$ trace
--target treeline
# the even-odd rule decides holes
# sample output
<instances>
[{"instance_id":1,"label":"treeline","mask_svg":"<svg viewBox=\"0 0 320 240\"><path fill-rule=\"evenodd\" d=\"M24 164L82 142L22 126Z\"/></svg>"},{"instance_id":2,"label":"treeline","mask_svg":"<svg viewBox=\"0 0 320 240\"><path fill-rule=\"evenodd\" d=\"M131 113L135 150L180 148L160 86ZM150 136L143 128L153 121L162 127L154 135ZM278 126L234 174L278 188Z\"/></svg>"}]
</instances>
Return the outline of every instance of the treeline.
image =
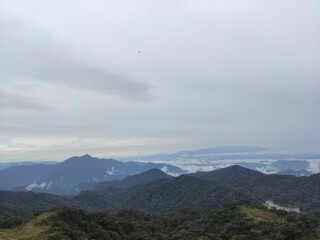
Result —
<instances>
[{"instance_id":1,"label":"treeline","mask_svg":"<svg viewBox=\"0 0 320 240\"><path fill-rule=\"evenodd\" d=\"M165 240L170 239L199 239L203 240L207 239L228 240L250 240L254 239L259 240L315 240L320 239L320 213L306 214L300 214L274 210L268 210L263 207L258 207L242 203L240 204L234 204L219 210L206 212L191 209L180 211L166 215L154 215L134 210L122 210L114 214L102 213L92 213L81 210L73 209L60 209L53 215L44 221L42 224L53 226L50 235L47 239L53 240L68 239L122 239L128 240L151 239Z\"/></svg>"}]
</instances>

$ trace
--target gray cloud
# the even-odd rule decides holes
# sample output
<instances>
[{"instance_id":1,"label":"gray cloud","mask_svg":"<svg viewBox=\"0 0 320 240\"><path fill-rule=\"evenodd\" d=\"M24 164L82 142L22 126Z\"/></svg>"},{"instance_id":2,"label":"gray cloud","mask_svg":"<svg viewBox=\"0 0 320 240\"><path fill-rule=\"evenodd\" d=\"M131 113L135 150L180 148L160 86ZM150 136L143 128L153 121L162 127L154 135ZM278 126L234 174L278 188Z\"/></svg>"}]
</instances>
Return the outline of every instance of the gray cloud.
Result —
<instances>
[{"instance_id":1,"label":"gray cloud","mask_svg":"<svg viewBox=\"0 0 320 240\"><path fill-rule=\"evenodd\" d=\"M124 73L118 73L97 67L91 66L78 56L74 55L71 50L72 46L63 45L57 40L49 34L45 32L21 23L1 19L1 38L0 51L2 56L0 60L1 81L13 81L18 80L29 81L27 79L43 81L52 84L60 84L86 91L92 91L104 94L118 95L127 98L139 100L150 98L149 91L151 86Z\"/></svg>"},{"instance_id":2,"label":"gray cloud","mask_svg":"<svg viewBox=\"0 0 320 240\"><path fill-rule=\"evenodd\" d=\"M41 100L34 98L26 96L19 95L16 93L11 92L0 89L0 110L15 109L36 110L50 110L52 106L42 103L41 104Z\"/></svg>"}]
</instances>

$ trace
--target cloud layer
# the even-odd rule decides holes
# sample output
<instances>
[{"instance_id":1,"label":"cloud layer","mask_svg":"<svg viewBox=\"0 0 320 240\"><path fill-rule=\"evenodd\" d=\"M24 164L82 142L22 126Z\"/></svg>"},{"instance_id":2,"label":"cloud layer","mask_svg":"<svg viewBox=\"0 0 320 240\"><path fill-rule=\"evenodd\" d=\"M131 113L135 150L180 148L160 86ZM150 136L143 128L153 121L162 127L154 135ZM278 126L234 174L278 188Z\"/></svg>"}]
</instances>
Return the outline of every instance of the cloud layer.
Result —
<instances>
[{"instance_id":1,"label":"cloud layer","mask_svg":"<svg viewBox=\"0 0 320 240\"><path fill-rule=\"evenodd\" d=\"M98 67L92 66L84 60L72 54L72 46L65 46L48 33L21 23L1 19L1 53L5 56L1 58L0 67L2 82L11 81L24 81L37 80L52 84L59 84L87 91L93 91L102 94L111 94L134 99L144 99L148 97L149 85L145 83L128 76L124 73L115 73L106 69L99 69Z\"/></svg>"},{"instance_id":2,"label":"cloud layer","mask_svg":"<svg viewBox=\"0 0 320 240\"><path fill-rule=\"evenodd\" d=\"M80 0L62 1L37 0L23 1L1 0L0 47L0 133L3 137L0 142L5 148L0 149L0 161L21 158L40 159L48 154L54 159L83 152L83 139L96 139L86 142L86 151L91 154L109 154L128 155L128 151L122 141L139 142L138 152L145 153L224 145L260 145L269 147L308 150L320 150L320 6L317 0L300 1L296 0L270 1L245 0L241 1L181 1L113 0L88 2ZM34 149L14 147L7 143L18 140L22 143L33 142ZM63 155L54 142L68 143L69 139L74 139L72 147L66 143ZM39 142L54 138L44 149ZM110 147L103 147L103 141L119 143ZM152 147L140 139L152 139ZM101 147L95 148L97 141Z\"/></svg>"}]
</instances>

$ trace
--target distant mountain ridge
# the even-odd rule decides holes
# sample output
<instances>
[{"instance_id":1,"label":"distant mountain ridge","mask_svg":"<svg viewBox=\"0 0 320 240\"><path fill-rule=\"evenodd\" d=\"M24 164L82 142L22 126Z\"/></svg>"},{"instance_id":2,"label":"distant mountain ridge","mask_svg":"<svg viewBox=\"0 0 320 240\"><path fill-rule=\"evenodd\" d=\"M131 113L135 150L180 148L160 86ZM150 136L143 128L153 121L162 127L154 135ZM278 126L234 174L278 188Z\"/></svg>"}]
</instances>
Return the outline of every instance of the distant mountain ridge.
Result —
<instances>
[{"instance_id":1,"label":"distant mountain ridge","mask_svg":"<svg viewBox=\"0 0 320 240\"><path fill-rule=\"evenodd\" d=\"M209 155L229 154L233 154L240 153L238 154L251 153L257 153L267 151L271 149L269 149L264 147L254 146L225 146L221 147L218 147L206 148L191 150L185 150L173 153L161 154L152 155L148 156L144 156L137 158L142 160L149 159L158 159L167 160L174 159L178 157L187 156L192 157L190 156ZM131 159L137 159L135 158L128 158Z\"/></svg>"},{"instance_id":2,"label":"distant mountain ridge","mask_svg":"<svg viewBox=\"0 0 320 240\"><path fill-rule=\"evenodd\" d=\"M306 170L294 170L288 169L290 170L286 170L278 172L277 171L277 175L289 175L301 177L302 176L310 176L314 174L313 172Z\"/></svg>"},{"instance_id":3,"label":"distant mountain ridge","mask_svg":"<svg viewBox=\"0 0 320 240\"><path fill-rule=\"evenodd\" d=\"M228 166L231 164L236 164L248 168L266 173L271 174L291 169L296 171L305 170L315 173L319 172L320 166L320 153L299 153L279 151L258 146L225 146L223 147L217 147L187 150L164 154L149 155L134 157L123 158L124 160L154 162L160 163L159 162L171 164L182 168L189 172L204 171L208 171L210 170Z\"/></svg>"},{"instance_id":4,"label":"distant mountain ridge","mask_svg":"<svg viewBox=\"0 0 320 240\"><path fill-rule=\"evenodd\" d=\"M50 165L40 164L18 166L10 167L1 171L0 172L0 189L5 190L9 190L13 189L20 190L24 189L57 194L76 194L85 189L92 186L95 183L108 180L109 181L120 180L128 176L144 172L153 168L165 169L170 172L180 174L185 172L181 169L168 164L145 163L135 162L123 162L112 159L101 159L92 157L89 155L85 155L80 157L73 157L68 159L63 162ZM42 185L44 189L40 189Z\"/></svg>"},{"instance_id":5,"label":"distant mountain ridge","mask_svg":"<svg viewBox=\"0 0 320 240\"><path fill-rule=\"evenodd\" d=\"M21 212L27 215L35 211L44 210L56 206L66 206L77 207L93 211L115 211L126 208L134 208L149 212L160 213L166 213L185 208L216 209L241 200L257 204L261 204L268 200L272 200L277 204L285 206L299 207L302 212L320 211L320 174L315 174L308 177L303 177L276 175L268 175L239 166L231 166L229 167L209 172L200 172L193 174L185 174L178 177L174 177L166 174L158 169L151 169L145 172L131 176L119 181L107 181L99 183L89 190L83 191L79 194L73 197L57 196L48 194L27 192L8 192L0 191L0 213L13 214Z\"/></svg>"},{"instance_id":6,"label":"distant mountain ridge","mask_svg":"<svg viewBox=\"0 0 320 240\"><path fill-rule=\"evenodd\" d=\"M58 162L52 161L45 161L37 162L29 161L25 161L23 162L0 162L0 171L9 167L25 165L43 164L49 165L53 164L55 164Z\"/></svg>"},{"instance_id":7,"label":"distant mountain ridge","mask_svg":"<svg viewBox=\"0 0 320 240\"><path fill-rule=\"evenodd\" d=\"M145 172L127 177L120 181L111 181L113 182L107 181L101 182L96 184L91 190L100 191L104 191L110 187L112 186L115 187L132 187L136 185L144 184L155 181L161 179L169 179L173 178L173 177L156 168L154 168Z\"/></svg>"},{"instance_id":8,"label":"distant mountain ridge","mask_svg":"<svg viewBox=\"0 0 320 240\"><path fill-rule=\"evenodd\" d=\"M192 155L211 154L219 154L238 153L246 153L257 152L266 151L270 149L264 147L250 146L223 146L225 147L220 147L208 148L193 150L186 150L175 153L177 155Z\"/></svg>"}]
</instances>

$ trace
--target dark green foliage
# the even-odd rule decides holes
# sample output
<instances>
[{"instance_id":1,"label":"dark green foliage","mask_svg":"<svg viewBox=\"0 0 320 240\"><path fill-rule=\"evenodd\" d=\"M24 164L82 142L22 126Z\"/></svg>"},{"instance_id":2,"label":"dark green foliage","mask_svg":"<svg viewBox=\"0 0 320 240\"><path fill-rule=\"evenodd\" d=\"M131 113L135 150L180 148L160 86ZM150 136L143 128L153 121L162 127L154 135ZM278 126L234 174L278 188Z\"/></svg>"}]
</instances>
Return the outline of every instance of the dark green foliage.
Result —
<instances>
[{"instance_id":1,"label":"dark green foliage","mask_svg":"<svg viewBox=\"0 0 320 240\"><path fill-rule=\"evenodd\" d=\"M246 200L254 202L259 202L249 195L246 194L231 187L221 183L213 181L207 181L193 176L185 175L169 180L161 180L135 188L131 193L127 194L125 205L131 207L153 212L172 212L179 209L188 208L216 209L231 203L241 200Z\"/></svg>"},{"instance_id":2,"label":"dark green foliage","mask_svg":"<svg viewBox=\"0 0 320 240\"><path fill-rule=\"evenodd\" d=\"M220 182L205 180L194 176L184 175L174 178L166 175L159 170L151 170L151 171L128 178L123 181L112 184L108 183L99 184L95 191L86 191L73 198L77 204L83 208L93 210L109 210L113 211L125 208L135 208L149 212L160 213L164 213L173 212L180 209L187 208L192 208L215 209L240 200L245 200L257 203L263 202L252 196ZM148 173L153 173L156 171L155 177ZM152 179L158 179L153 182Z\"/></svg>"},{"instance_id":3,"label":"dark green foliage","mask_svg":"<svg viewBox=\"0 0 320 240\"><path fill-rule=\"evenodd\" d=\"M19 219L10 217L0 217L0 229L3 229L15 227L23 223L23 221Z\"/></svg>"},{"instance_id":4,"label":"dark green foliage","mask_svg":"<svg viewBox=\"0 0 320 240\"><path fill-rule=\"evenodd\" d=\"M116 201L111 198L108 197L93 191L83 191L78 195L73 198L75 205L80 206L81 206L81 208L90 210L99 211L111 210L115 209L117 205Z\"/></svg>"},{"instance_id":5,"label":"dark green foliage","mask_svg":"<svg viewBox=\"0 0 320 240\"><path fill-rule=\"evenodd\" d=\"M201 178L209 180L218 180L224 183L226 183L236 187L242 187L247 184L250 183L254 182L264 176L266 175L262 173L254 170L253 170L236 165L234 165L229 167L213 171L207 172L201 172L195 173L195 175Z\"/></svg>"},{"instance_id":6,"label":"dark green foliage","mask_svg":"<svg viewBox=\"0 0 320 240\"><path fill-rule=\"evenodd\" d=\"M224 183L228 184L252 195L263 199L264 200L272 200L277 203L300 208L303 212L320 211L320 174L315 174L308 177L302 177L278 175L274 174L272 175L268 175L236 165L230 167L209 172L201 172L194 174L197 176L209 180L218 180Z\"/></svg>"},{"instance_id":7,"label":"dark green foliage","mask_svg":"<svg viewBox=\"0 0 320 240\"><path fill-rule=\"evenodd\" d=\"M245 204L234 204L217 211L202 212L197 210L188 209L167 215L152 215L134 210L123 210L117 213L112 214L102 213L90 213L82 210L70 209L62 209L58 210L56 215L46 220L46 223L54 227L56 234L49 239L157 239L161 240L170 239L202 239L233 240L242 239L249 240L253 239L262 240L274 240L278 239L289 240L315 240L320 238L320 214L313 214L305 215L272 210L268 210L262 207L258 208ZM245 212L247 209L261 215L263 219L264 214L269 215L266 219L258 220L253 218Z\"/></svg>"},{"instance_id":8,"label":"dark green foliage","mask_svg":"<svg viewBox=\"0 0 320 240\"><path fill-rule=\"evenodd\" d=\"M24 218L29 217L36 212L42 211L54 207L63 206L67 206L71 207L73 206L77 206L70 198L48 194L43 193L23 192L16 192L0 191L0 216L7 216Z\"/></svg>"}]
</instances>

